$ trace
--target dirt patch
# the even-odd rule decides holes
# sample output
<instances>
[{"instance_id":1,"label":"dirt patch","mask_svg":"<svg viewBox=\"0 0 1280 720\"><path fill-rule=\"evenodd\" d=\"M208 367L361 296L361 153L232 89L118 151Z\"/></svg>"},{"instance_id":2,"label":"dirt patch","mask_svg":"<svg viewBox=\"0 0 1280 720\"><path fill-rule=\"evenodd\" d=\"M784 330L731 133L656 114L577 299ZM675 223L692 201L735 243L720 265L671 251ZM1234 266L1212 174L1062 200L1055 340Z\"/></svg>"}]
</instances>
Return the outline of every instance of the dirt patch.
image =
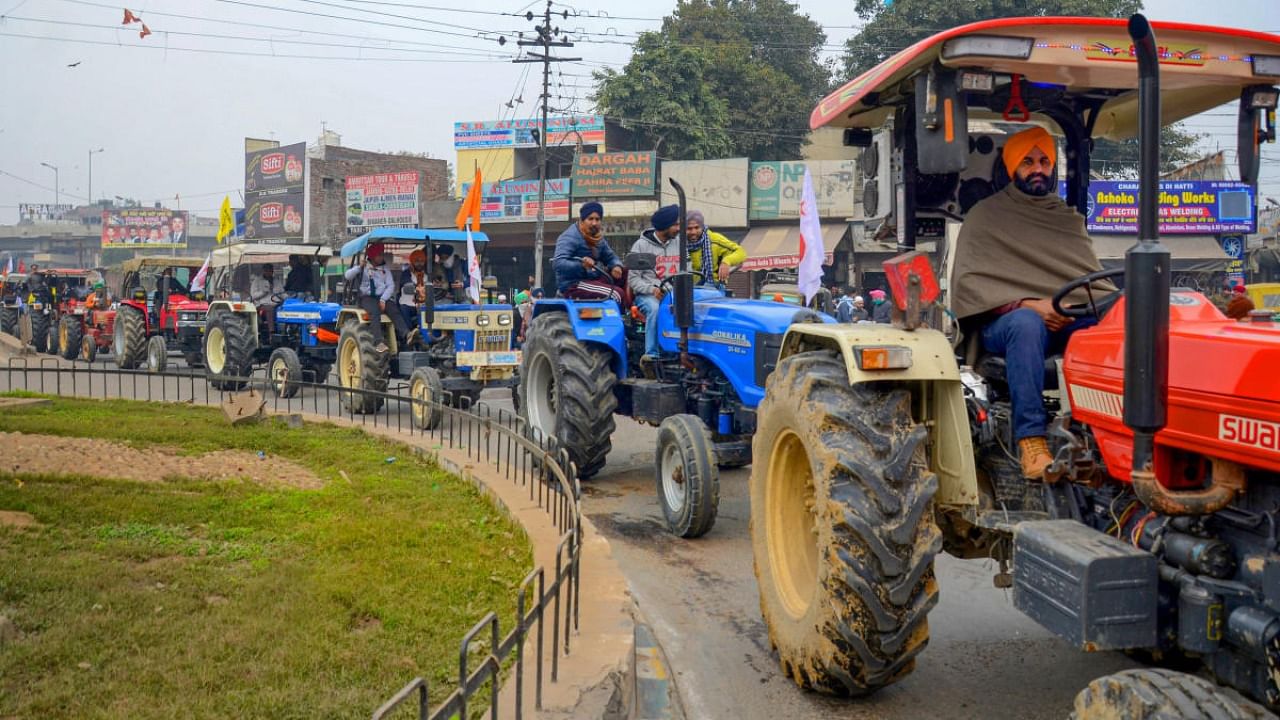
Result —
<instances>
[{"instance_id":1,"label":"dirt patch","mask_svg":"<svg viewBox=\"0 0 1280 720\"><path fill-rule=\"evenodd\" d=\"M183 456L168 448L136 449L120 443L99 439L0 432L0 471L36 474L71 474L146 482L154 482L170 477L216 480L242 479L269 487L317 489L325 483L311 471L287 459L272 456L260 457L247 451L224 450L197 456Z\"/></svg>"},{"instance_id":2,"label":"dirt patch","mask_svg":"<svg viewBox=\"0 0 1280 720\"><path fill-rule=\"evenodd\" d=\"M0 526L22 529L37 527L40 525L36 520L34 516L24 512L0 510Z\"/></svg>"}]
</instances>

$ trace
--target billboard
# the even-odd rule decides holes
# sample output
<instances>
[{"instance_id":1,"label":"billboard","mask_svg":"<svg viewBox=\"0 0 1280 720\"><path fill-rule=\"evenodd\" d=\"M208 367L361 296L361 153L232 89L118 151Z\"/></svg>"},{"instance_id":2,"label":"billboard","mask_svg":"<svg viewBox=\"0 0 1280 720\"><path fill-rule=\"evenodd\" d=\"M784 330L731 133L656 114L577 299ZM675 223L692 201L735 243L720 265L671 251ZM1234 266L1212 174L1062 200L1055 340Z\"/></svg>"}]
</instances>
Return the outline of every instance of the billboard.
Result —
<instances>
[{"instance_id":1,"label":"billboard","mask_svg":"<svg viewBox=\"0 0 1280 720\"><path fill-rule=\"evenodd\" d=\"M184 211L146 208L131 208L102 212L101 248L161 249L186 248L188 244L188 213Z\"/></svg>"},{"instance_id":2,"label":"billboard","mask_svg":"<svg viewBox=\"0 0 1280 720\"><path fill-rule=\"evenodd\" d=\"M572 193L574 198L591 197L602 197L653 196L656 175L656 153L649 151L636 152L590 153L578 153L575 158L572 175Z\"/></svg>"},{"instance_id":3,"label":"billboard","mask_svg":"<svg viewBox=\"0 0 1280 720\"><path fill-rule=\"evenodd\" d=\"M346 181L346 223L349 232L360 233L372 227L417 227L419 223L419 172L413 171L361 176L347 176Z\"/></svg>"},{"instance_id":4,"label":"billboard","mask_svg":"<svg viewBox=\"0 0 1280 720\"><path fill-rule=\"evenodd\" d=\"M688 208L702 211L710 228L742 228L747 226L748 192L748 162L747 157L699 161L663 161L661 168L662 177L661 204L666 205L677 203L676 193L668 181L673 178L685 188Z\"/></svg>"},{"instance_id":5,"label":"billboard","mask_svg":"<svg viewBox=\"0 0 1280 720\"><path fill-rule=\"evenodd\" d=\"M1245 238L1240 235L1232 235L1219 238L1224 251L1231 259L1227 267L1227 276L1232 285L1244 284L1244 262L1246 254L1246 245Z\"/></svg>"},{"instance_id":6,"label":"billboard","mask_svg":"<svg viewBox=\"0 0 1280 720\"><path fill-rule=\"evenodd\" d=\"M1159 221L1161 234L1249 234L1256 231L1256 206L1254 190L1249 184L1233 181L1161 181L1159 187ZM1087 220L1087 231L1093 233L1136 233L1138 229L1138 181L1095 181L1090 181Z\"/></svg>"},{"instance_id":7,"label":"billboard","mask_svg":"<svg viewBox=\"0 0 1280 720\"><path fill-rule=\"evenodd\" d=\"M307 185L307 167L306 146L304 142L285 146L265 148L245 153L245 239L269 242L305 242L306 231Z\"/></svg>"},{"instance_id":8,"label":"billboard","mask_svg":"<svg viewBox=\"0 0 1280 720\"><path fill-rule=\"evenodd\" d=\"M43 204L19 203L19 222L51 222L66 219L72 212L73 206L69 204Z\"/></svg>"},{"instance_id":9,"label":"billboard","mask_svg":"<svg viewBox=\"0 0 1280 720\"><path fill-rule=\"evenodd\" d=\"M520 222L536 221L538 210L538 180L520 181L515 180L482 184L481 223ZM569 216L570 179L548 179L546 183L544 220L566 220ZM463 187L464 196L472 183L466 183Z\"/></svg>"},{"instance_id":10,"label":"billboard","mask_svg":"<svg viewBox=\"0 0 1280 720\"><path fill-rule=\"evenodd\" d=\"M854 214L856 165L854 160L800 162L756 162L751 164L749 219L764 220L799 218L799 207L805 167L809 168L818 205L818 216L848 218Z\"/></svg>"},{"instance_id":11,"label":"billboard","mask_svg":"<svg viewBox=\"0 0 1280 720\"><path fill-rule=\"evenodd\" d=\"M541 119L516 119L512 120L458 122L454 124L454 150L505 148L533 148L539 145L536 132L541 126ZM551 146L580 144L599 146L605 144L605 128L603 116L599 115L548 117L547 144Z\"/></svg>"}]
</instances>

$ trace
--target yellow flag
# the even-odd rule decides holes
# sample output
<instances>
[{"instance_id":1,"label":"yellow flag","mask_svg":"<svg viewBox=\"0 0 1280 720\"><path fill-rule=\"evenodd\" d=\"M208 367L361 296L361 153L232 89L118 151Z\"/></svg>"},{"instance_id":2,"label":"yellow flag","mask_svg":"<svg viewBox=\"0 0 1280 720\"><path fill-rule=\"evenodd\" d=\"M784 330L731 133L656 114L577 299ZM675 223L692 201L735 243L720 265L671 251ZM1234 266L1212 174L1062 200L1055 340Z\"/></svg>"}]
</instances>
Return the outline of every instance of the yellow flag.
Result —
<instances>
[{"instance_id":1,"label":"yellow flag","mask_svg":"<svg viewBox=\"0 0 1280 720\"><path fill-rule=\"evenodd\" d=\"M219 219L219 227L216 238L216 243L221 244L227 236L234 233L235 227L234 215L230 201L229 196L225 196L221 205Z\"/></svg>"},{"instance_id":2,"label":"yellow flag","mask_svg":"<svg viewBox=\"0 0 1280 720\"><path fill-rule=\"evenodd\" d=\"M481 187L482 183L481 172L477 166L474 180L469 189L456 217L457 229L462 230L466 225L467 220L471 219L471 226L473 230L478 230L480 226L481 204L482 191Z\"/></svg>"}]
</instances>

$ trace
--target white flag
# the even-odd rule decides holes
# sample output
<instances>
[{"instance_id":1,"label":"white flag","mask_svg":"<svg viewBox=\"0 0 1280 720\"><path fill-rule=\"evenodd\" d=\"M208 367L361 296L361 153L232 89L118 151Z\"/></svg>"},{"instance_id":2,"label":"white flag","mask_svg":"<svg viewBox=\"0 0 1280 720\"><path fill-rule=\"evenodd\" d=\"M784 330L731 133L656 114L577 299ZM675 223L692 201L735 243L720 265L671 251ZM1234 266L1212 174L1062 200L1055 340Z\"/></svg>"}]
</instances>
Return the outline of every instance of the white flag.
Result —
<instances>
[{"instance_id":1,"label":"white flag","mask_svg":"<svg viewBox=\"0 0 1280 720\"><path fill-rule=\"evenodd\" d=\"M468 271L469 279L467 291L471 299L472 303L479 304L480 300L480 290L482 279L479 259L476 253L470 226L469 220L467 226L467 251Z\"/></svg>"},{"instance_id":2,"label":"white flag","mask_svg":"<svg viewBox=\"0 0 1280 720\"><path fill-rule=\"evenodd\" d=\"M205 282L211 259L211 254L206 257L206 259L203 264L191 282L190 289L193 292L200 291L204 289Z\"/></svg>"},{"instance_id":3,"label":"white flag","mask_svg":"<svg viewBox=\"0 0 1280 720\"><path fill-rule=\"evenodd\" d=\"M13 271L13 258L11 254L8 258L7 266L4 272L6 276Z\"/></svg>"},{"instance_id":4,"label":"white flag","mask_svg":"<svg viewBox=\"0 0 1280 720\"><path fill-rule=\"evenodd\" d=\"M806 165L800 207L800 261L797 274L798 288L804 295L807 304L819 292L823 275L822 263L825 257L825 251L818 214L816 199L809 170Z\"/></svg>"}]
</instances>

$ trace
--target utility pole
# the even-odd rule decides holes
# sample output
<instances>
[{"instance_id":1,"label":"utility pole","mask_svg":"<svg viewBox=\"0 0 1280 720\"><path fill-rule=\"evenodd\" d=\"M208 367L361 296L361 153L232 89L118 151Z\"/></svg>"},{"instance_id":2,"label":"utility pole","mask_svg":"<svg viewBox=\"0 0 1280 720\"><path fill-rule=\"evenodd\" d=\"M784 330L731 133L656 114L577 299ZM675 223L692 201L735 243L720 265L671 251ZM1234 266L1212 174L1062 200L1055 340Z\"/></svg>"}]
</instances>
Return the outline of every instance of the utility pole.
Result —
<instances>
[{"instance_id":1,"label":"utility pole","mask_svg":"<svg viewBox=\"0 0 1280 720\"><path fill-rule=\"evenodd\" d=\"M57 166L44 162L40 162L41 165L54 171L55 175L55 207L60 204L59 175L59 169Z\"/></svg>"},{"instance_id":2,"label":"utility pole","mask_svg":"<svg viewBox=\"0 0 1280 720\"><path fill-rule=\"evenodd\" d=\"M524 63L541 62L543 66L541 105L541 122L538 133L539 139L538 210L535 233L534 261L535 265L535 287L543 287L543 269L547 149L547 133L550 69L552 62L578 61L583 58L552 57L550 53L552 47L574 47L573 43L568 42L565 35L558 42L554 36L560 32L560 28L551 28L551 0L546 0L545 10L541 18L542 24L535 26L538 40L519 40L516 45L541 48L541 53L529 51L527 58L514 59L512 63ZM528 21L533 21L536 16L530 11L525 14ZM568 10L564 10L561 16L567 19Z\"/></svg>"},{"instance_id":3,"label":"utility pole","mask_svg":"<svg viewBox=\"0 0 1280 720\"><path fill-rule=\"evenodd\" d=\"M104 148L100 148L96 150L90 149L88 153L88 198L90 206L94 204L92 189L92 158L94 154L104 152Z\"/></svg>"}]
</instances>

